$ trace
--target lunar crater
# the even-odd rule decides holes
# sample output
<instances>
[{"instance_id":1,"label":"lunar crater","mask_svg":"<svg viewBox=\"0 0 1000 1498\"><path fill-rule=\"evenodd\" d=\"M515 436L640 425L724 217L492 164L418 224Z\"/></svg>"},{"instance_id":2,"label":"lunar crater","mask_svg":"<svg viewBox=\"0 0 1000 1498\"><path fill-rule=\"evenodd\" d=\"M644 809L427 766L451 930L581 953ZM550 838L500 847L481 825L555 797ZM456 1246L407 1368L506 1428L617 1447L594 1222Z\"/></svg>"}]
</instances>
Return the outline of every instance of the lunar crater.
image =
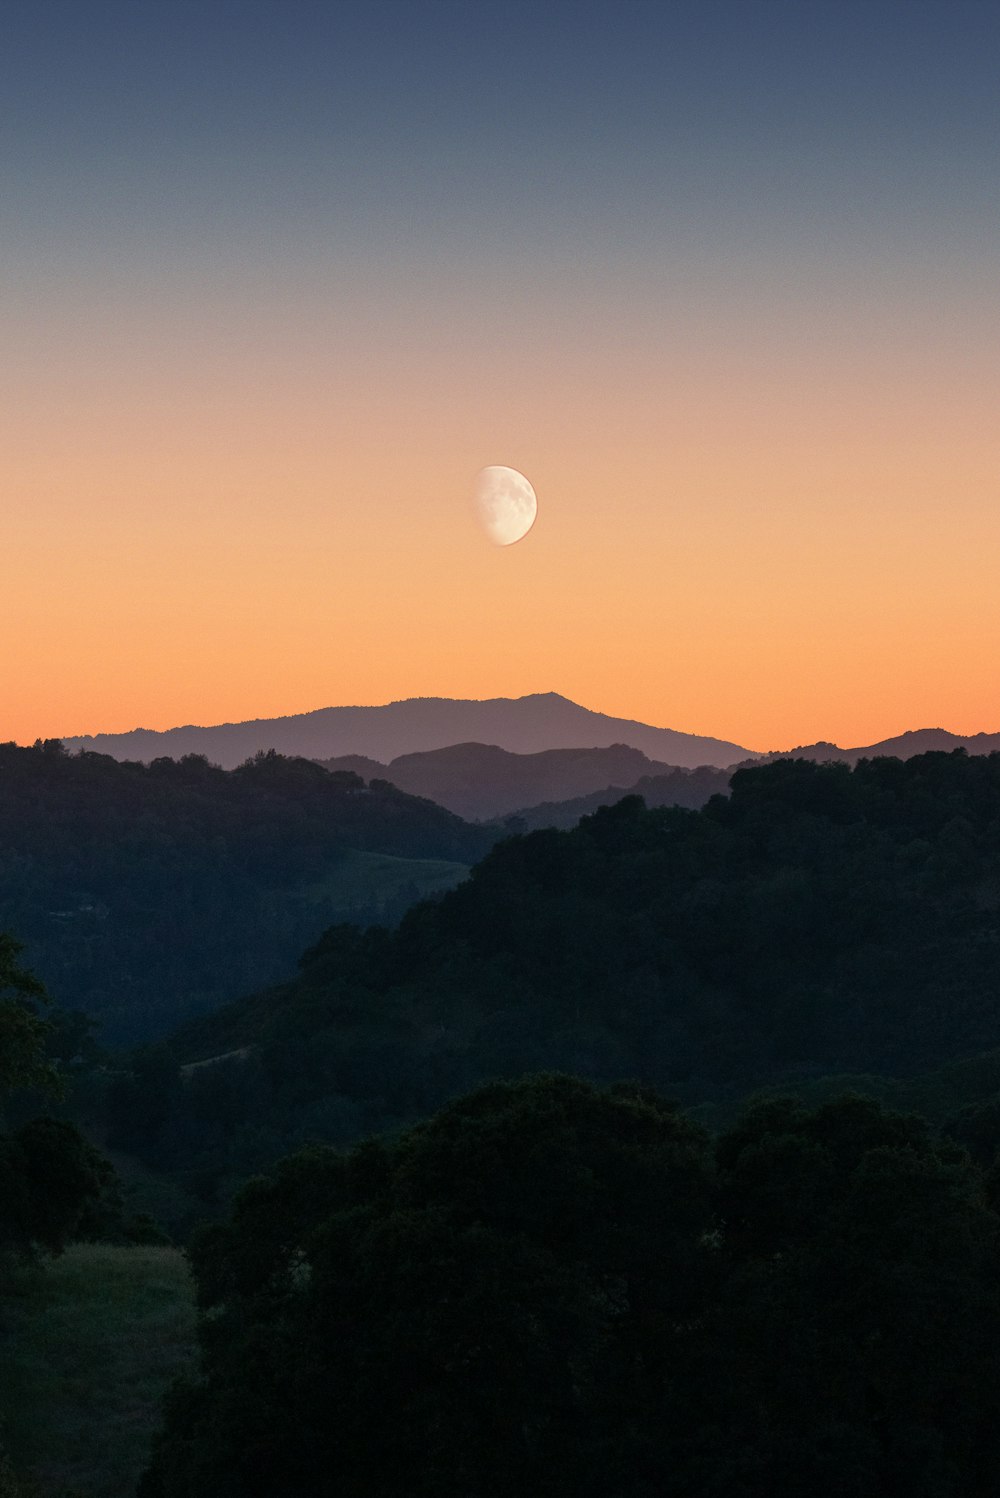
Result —
<instances>
[{"instance_id":1,"label":"lunar crater","mask_svg":"<svg viewBox=\"0 0 1000 1498\"><path fill-rule=\"evenodd\" d=\"M474 482L473 501L479 523L491 541L497 546L509 546L521 540L531 530L537 515L537 501L534 489L525 476L515 469L501 465L490 465L480 470Z\"/></svg>"}]
</instances>

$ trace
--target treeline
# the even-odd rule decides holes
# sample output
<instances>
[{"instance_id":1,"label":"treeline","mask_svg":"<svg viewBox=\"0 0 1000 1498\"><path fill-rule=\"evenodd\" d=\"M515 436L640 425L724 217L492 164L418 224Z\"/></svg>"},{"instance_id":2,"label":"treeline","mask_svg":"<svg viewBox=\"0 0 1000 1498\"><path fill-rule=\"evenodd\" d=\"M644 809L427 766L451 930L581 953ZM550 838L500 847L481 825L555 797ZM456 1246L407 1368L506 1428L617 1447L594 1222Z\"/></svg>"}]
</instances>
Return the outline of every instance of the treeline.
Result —
<instances>
[{"instance_id":1,"label":"treeline","mask_svg":"<svg viewBox=\"0 0 1000 1498\"><path fill-rule=\"evenodd\" d=\"M955 1144L935 1139L923 1121L850 1096L810 1111L785 1098L754 1107L714 1141L654 1092L631 1085L600 1089L564 1076L483 1088L395 1141L370 1142L345 1155L314 1148L243 1190L227 1221L202 1231L191 1248L202 1314L200 1375L175 1387L141 1498L324 1498L334 1490L348 1498L506 1498L518 1492L544 1498L775 1498L992 1498L1000 1484L1000 1194L996 1169L981 1170Z\"/></svg>"},{"instance_id":2,"label":"treeline","mask_svg":"<svg viewBox=\"0 0 1000 1498\"><path fill-rule=\"evenodd\" d=\"M410 797L384 782L366 783L354 774L331 775L311 762L264 754L227 773L198 756L128 764L89 751L69 756L57 740L27 748L0 744L0 927L17 931L31 964L63 1006L86 1011L101 1024L104 1042L134 1042L164 1034L189 1015L209 1010L286 973L298 954L334 919L385 920L400 916L408 900L375 900L360 909L324 886L348 850L372 850L405 858L474 861L490 844L490 837L429 802Z\"/></svg>"},{"instance_id":3,"label":"treeline","mask_svg":"<svg viewBox=\"0 0 1000 1498\"><path fill-rule=\"evenodd\" d=\"M865 1071L899 1077L1000 1046L1000 756L972 758L960 753L830 766L790 760L737 773L730 798L714 797L701 812L645 808L637 797L596 813L570 832L541 831L502 842L441 902L415 906L395 931L336 926L304 954L297 978L198 1021L163 1048L139 1054L108 1088L105 1119L111 1140L156 1167L198 1182L207 1197L309 1139L343 1143L425 1117L444 1102L483 1081L557 1068L605 1083L624 1076L665 1088L687 1104L741 1097L766 1084L803 1084L832 1073Z\"/></svg>"}]
</instances>

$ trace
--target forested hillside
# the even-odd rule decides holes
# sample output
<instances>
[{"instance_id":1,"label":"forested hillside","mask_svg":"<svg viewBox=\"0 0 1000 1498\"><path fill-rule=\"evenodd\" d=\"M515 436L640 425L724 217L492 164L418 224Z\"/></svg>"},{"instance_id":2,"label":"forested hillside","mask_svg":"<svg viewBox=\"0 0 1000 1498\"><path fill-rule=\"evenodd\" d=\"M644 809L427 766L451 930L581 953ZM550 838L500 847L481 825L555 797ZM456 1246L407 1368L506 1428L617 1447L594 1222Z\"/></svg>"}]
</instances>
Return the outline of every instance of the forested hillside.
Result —
<instances>
[{"instance_id":1,"label":"forested hillside","mask_svg":"<svg viewBox=\"0 0 1000 1498\"><path fill-rule=\"evenodd\" d=\"M522 1492L643 1498L674 1483L702 1498L923 1492L927 1498L985 1498L997 1490L997 1150L1000 1135L1000 760L955 753L844 766L787 760L741 772L702 811L646 807L633 795L573 828L513 836L493 849L451 893L411 909L396 929L334 925L303 955L297 977L192 1022L165 1044L98 1064L75 1099L116 1158L142 1162L187 1197L173 1228L217 1216L239 1186L230 1216L189 1238L201 1313L201 1362L171 1392L142 1498L241 1498L283 1490L323 1498L333 1469L345 1494L464 1493ZM29 1167L33 1140L87 1166L53 1238L46 1238L56 1176L46 1166L21 1171L43 1187L21 1237L59 1248L71 1233L135 1235L149 1226L122 1213L106 1167L63 1120L11 1130L7 1163ZM104 1345L119 1371L98 1420L110 1431L149 1368L124 1337L93 1338L89 1280L72 1292L73 1347ZM22 1324L15 1391L34 1439L14 1448L23 1470L41 1472L48 1405L34 1390L55 1368ZM6 978L25 1004L5 1012L34 1059L14 1080L44 1082L34 984L8 941ZM843 1093L848 1069L891 1102L924 1108L934 1124ZM804 1090L819 1107L773 1097L747 1109L735 1100L763 1084ZM297 763L266 759L246 773L292 778ZM300 1144L355 1144L348 1154L312 1147L248 1184ZM142 1452L150 1423L146 1395L130 1463ZM78 1205L106 1201L93 1229ZM183 1336L166 1362L184 1366Z\"/></svg>"},{"instance_id":2,"label":"forested hillside","mask_svg":"<svg viewBox=\"0 0 1000 1498\"><path fill-rule=\"evenodd\" d=\"M647 808L634 796L585 820L572 832L542 831L502 842L441 902L414 907L395 932L335 926L303 956L298 977L192 1025L165 1051L136 1059L134 1080L122 1077L111 1100L112 1139L162 1167L239 1176L305 1138L346 1140L426 1115L447 1098L484 1079L557 1067L603 1081L626 1076L661 1085L690 1104L849 1070L903 1076L1000 1045L1000 756L973 758L960 754L864 762L855 769L788 760L736 774L730 798L714 797L701 812ZM190 1068L220 1054L230 1059Z\"/></svg>"},{"instance_id":3,"label":"forested hillside","mask_svg":"<svg viewBox=\"0 0 1000 1498\"><path fill-rule=\"evenodd\" d=\"M332 920L392 921L421 894L458 879L492 838L431 803L407 795L381 781L368 786L356 775L331 775L313 763L265 754L228 773L195 756L143 764L117 761L95 753L67 754L57 740L29 748L0 745L0 927L18 932L29 962L61 1005L85 1010L100 1023L103 1041L135 1041L163 1034L191 1014L202 1012L279 977ZM357 851L391 856L400 862L358 866Z\"/></svg>"},{"instance_id":4,"label":"forested hillside","mask_svg":"<svg viewBox=\"0 0 1000 1498\"><path fill-rule=\"evenodd\" d=\"M787 1099L752 1108L714 1141L655 1092L626 1084L600 1090L572 1077L548 1077L479 1089L397 1140L369 1141L347 1155L314 1148L243 1190L227 1222L205 1229L190 1247L201 1311L201 1370L177 1386L139 1498L328 1498L465 1498L655 1498L993 1498L1000 1483L1000 1306L998 1181L921 1121L848 1096L810 1112Z\"/></svg>"}]
</instances>

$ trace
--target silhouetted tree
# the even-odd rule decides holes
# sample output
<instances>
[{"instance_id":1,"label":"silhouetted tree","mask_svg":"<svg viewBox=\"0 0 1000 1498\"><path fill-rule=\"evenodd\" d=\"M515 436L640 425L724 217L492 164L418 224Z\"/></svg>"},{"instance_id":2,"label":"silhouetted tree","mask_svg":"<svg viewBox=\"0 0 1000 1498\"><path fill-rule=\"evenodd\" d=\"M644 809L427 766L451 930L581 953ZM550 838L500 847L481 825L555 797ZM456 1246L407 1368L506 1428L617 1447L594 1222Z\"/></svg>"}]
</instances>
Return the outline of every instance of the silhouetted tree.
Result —
<instances>
[{"instance_id":1,"label":"silhouetted tree","mask_svg":"<svg viewBox=\"0 0 1000 1498\"><path fill-rule=\"evenodd\" d=\"M896 1498L988 1498L1000 1482L1000 1319L996 1216L984 1202L981 1179L961 1150L935 1145L923 1123L850 1097L811 1111L785 1099L752 1109L716 1147L670 1105L642 1087L597 1088L564 1076L482 1088L396 1140L297 1156L241 1193L228 1220L204 1232L191 1248L203 1315L201 1377L176 1388L141 1498L254 1498L282 1490L313 1498L335 1491L349 1498L502 1498L526 1492L546 1498L648 1498L669 1492L696 1498Z\"/></svg>"},{"instance_id":2,"label":"silhouetted tree","mask_svg":"<svg viewBox=\"0 0 1000 1498\"><path fill-rule=\"evenodd\" d=\"M109 1209L114 1201L114 1171L71 1123L49 1117L36 1117L0 1136L0 1251L30 1252L37 1249L53 1253L61 1252L103 1197ZM58 1093L60 1079L45 1054L48 1021L38 1014L37 1005L48 1001L43 987L32 974L18 965L19 944L8 934L0 933L0 1108L12 1090L27 1088Z\"/></svg>"}]
</instances>

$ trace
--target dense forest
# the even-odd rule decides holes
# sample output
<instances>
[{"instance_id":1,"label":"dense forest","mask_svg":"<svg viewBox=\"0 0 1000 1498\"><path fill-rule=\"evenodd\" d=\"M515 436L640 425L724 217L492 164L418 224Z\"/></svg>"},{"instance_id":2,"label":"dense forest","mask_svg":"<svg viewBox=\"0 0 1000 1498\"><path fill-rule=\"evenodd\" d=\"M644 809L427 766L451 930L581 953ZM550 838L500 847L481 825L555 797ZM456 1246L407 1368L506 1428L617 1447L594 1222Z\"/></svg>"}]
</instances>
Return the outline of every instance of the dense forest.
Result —
<instances>
[{"instance_id":1,"label":"dense forest","mask_svg":"<svg viewBox=\"0 0 1000 1498\"><path fill-rule=\"evenodd\" d=\"M920 1121L850 1096L808 1111L787 1098L752 1108L714 1141L654 1092L627 1084L600 1090L575 1078L549 1077L480 1089L395 1141L370 1142L347 1154L317 1148L299 1155L241 1192L227 1221L202 1231L190 1248L202 1314L200 1371L176 1384L140 1498L328 1498L468 1498L660 1498L991 1498L1000 1483L1000 1223L997 1178Z\"/></svg>"},{"instance_id":2,"label":"dense forest","mask_svg":"<svg viewBox=\"0 0 1000 1498\"><path fill-rule=\"evenodd\" d=\"M195 756L140 765L89 752L68 755L57 740L29 748L0 744L0 928L16 932L26 949L26 959L62 1005L85 1011L100 1024L105 1043L135 1042L164 1034L190 1015L208 1010L279 977L332 920L393 921L421 892L458 879L493 839L434 804L407 795L381 781L368 785L355 774L332 775L308 761L263 754L228 773ZM399 860L359 894L349 853L388 854Z\"/></svg>"},{"instance_id":3,"label":"dense forest","mask_svg":"<svg viewBox=\"0 0 1000 1498\"><path fill-rule=\"evenodd\" d=\"M730 797L714 797L702 811L646 807L634 796L586 818L573 831L540 831L501 842L456 890L410 910L396 930L334 926L303 955L298 976L188 1025L163 1046L138 1053L106 1086L101 1107L109 1140L155 1167L221 1189L309 1139L341 1143L411 1123L478 1082L556 1068L606 1083L625 1076L666 1089L689 1106L740 1098L765 1085L807 1086L834 1072L905 1077L1000 1047L1000 758L958 754L833 766L789 760L737 773Z\"/></svg>"},{"instance_id":4,"label":"dense forest","mask_svg":"<svg viewBox=\"0 0 1000 1498\"><path fill-rule=\"evenodd\" d=\"M451 892L411 907L396 927L334 924L305 950L296 976L189 1021L160 1044L102 1053L71 1015L44 1016L44 993L9 937L0 939L0 1164L6 1209L0 1264L59 1250L74 1237L140 1245L159 1236L133 1196L142 1173L181 1201L170 1229L187 1237L201 1313L200 1359L173 1388L141 1498L246 1498L283 1491L324 1498L331 1485L356 1498L505 1498L515 1490L558 1498L734 1498L987 1498L1000 1482L1000 1275L1000 758L952 753L833 766L788 759L742 771L701 810L649 806L631 795L573 827L514 834L494 847ZM324 798L329 776L316 766L267 757L227 776L203 764L113 768L131 784L208 776L215 809L235 782L231 845L266 864L265 820L241 829L240 817L267 803L284 829L296 779ZM45 747L27 753L34 776L79 774L78 760ZM932 1121L844 1090L844 1072L891 1103L918 1103ZM322 826L302 835L318 870L328 848ZM0 1483L19 1491L0 1450ZM122 1184L94 1139L127 1171Z\"/></svg>"}]
</instances>

